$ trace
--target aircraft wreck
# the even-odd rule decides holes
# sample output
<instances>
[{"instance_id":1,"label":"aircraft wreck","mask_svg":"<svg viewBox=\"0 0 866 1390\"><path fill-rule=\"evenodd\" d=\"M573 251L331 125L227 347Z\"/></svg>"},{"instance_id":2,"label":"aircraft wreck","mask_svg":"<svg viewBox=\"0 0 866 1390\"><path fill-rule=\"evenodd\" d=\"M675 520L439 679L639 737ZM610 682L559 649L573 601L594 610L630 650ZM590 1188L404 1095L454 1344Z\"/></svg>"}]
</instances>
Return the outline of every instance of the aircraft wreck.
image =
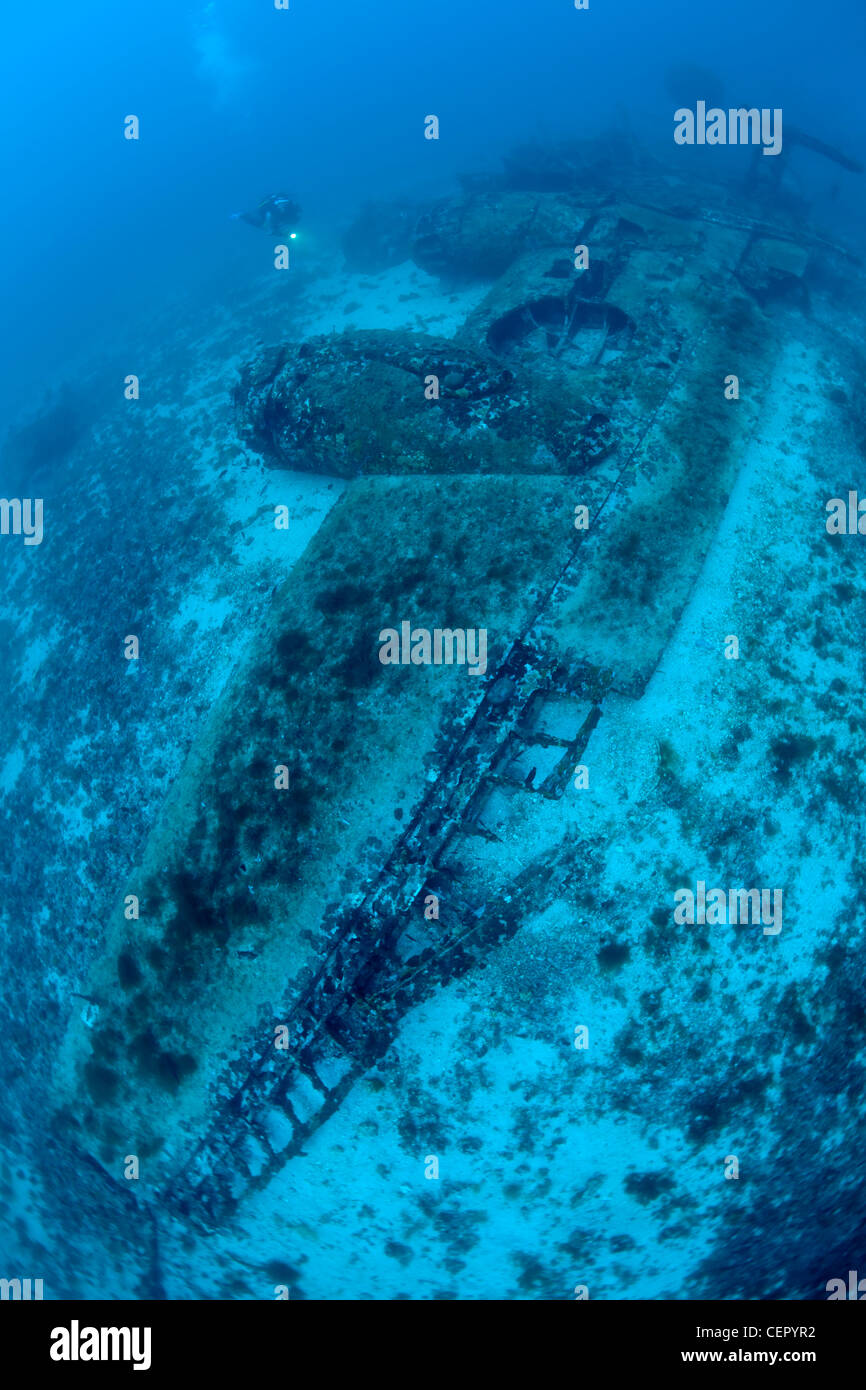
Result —
<instances>
[{"instance_id":1,"label":"aircraft wreck","mask_svg":"<svg viewBox=\"0 0 866 1390\"><path fill-rule=\"evenodd\" d=\"M71 1021L58 1066L57 1113L63 1145L87 1155L121 1186L117 1164L134 1151L148 1172L149 1211L169 1245L188 1224L214 1232L300 1161L364 1078L374 1074L385 1089L412 1012L461 982L495 994L518 1036L547 997L520 938L540 952L539 922L560 942L563 980L538 1035L568 1069L573 1029L610 998L617 1025L602 1020L594 1069L551 1090L591 1110L599 1100L640 1120L664 1094L700 1162L759 1131L766 1097L784 1114L799 1068L809 1066L808 1030L793 1040L783 1076L762 1068L760 1026L746 1045L731 1043L744 1006L725 988L725 955L707 933L674 930L674 892L700 877L730 884L784 883L787 923L825 900L826 876L837 853L849 912L862 912L862 877L846 840L849 790L832 780L841 734L863 740L854 729L858 658L812 627L813 608L796 566L807 562L827 595L843 593L864 561L827 543L823 502L840 491L839 456L819 454L810 431L822 413L802 422L807 468L786 482L780 459L755 461L754 449L787 383L807 356L827 379L811 383L819 395L864 363L852 337L840 342L837 276L855 273L852 257L798 219L770 218L741 189L689 183L639 161L626 165L615 190L598 177L544 176L544 188L515 188L515 158L498 186L468 189L421 211L406 236L414 261L447 285L476 278L490 283L455 335L385 329L316 336L263 349L243 370L234 391L239 430L267 465L341 477L348 487L273 598L224 691L208 714L140 856L119 889L87 990L99 1011ZM490 649L483 680L453 666L382 665L379 634L405 618L433 630L485 627ZM729 528L731 496L756 476L765 490L774 477L803 519L788 560L771 551L776 518L744 538ZM752 953L755 999L791 1029L811 1008L788 958L738 937L732 951ZM810 739L824 828L811 900L791 847L808 825L796 776ZM682 636L701 585L720 585L720 605L707 601L706 645L683 660ZM560 1269L589 1258L565 1248L528 1284L550 1296ZM705 1034L678 1024L680 991L698 1000ZM421 1106L413 1152L419 1163L436 1146ZM788 1260L789 1293L808 1297L809 1270ZM618 984L619 971L641 968L631 1009ZM365 267L375 266L378 226L365 216ZM739 631L748 660L725 662L723 642ZM683 714L683 683L694 679L701 714ZM832 930L819 931L798 950L832 950ZM583 1230L598 1220L587 1186L586 1210L573 1217ZM863 428L862 405L848 412L850 438ZM132 923L119 907L132 894L140 906ZM676 749L688 725L692 761Z\"/></svg>"}]
</instances>

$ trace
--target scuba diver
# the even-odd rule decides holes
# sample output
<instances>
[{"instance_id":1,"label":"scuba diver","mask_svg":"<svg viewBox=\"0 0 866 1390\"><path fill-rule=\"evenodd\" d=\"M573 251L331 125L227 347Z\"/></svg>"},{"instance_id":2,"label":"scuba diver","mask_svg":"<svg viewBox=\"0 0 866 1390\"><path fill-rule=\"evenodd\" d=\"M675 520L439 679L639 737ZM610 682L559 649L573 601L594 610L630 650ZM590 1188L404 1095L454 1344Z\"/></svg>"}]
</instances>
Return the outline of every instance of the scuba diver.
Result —
<instances>
[{"instance_id":1,"label":"scuba diver","mask_svg":"<svg viewBox=\"0 0 866 1390\"><path fill-rule=\"evenodd\" d=\"M285 194L271 194L262 200L253 212L235 213L231 214L231 220L242 220L257 228L264 228L271 235L282 237L288 235L293 236L295 226L301 215L301 207Z\"/></svg>"}]
</instances>

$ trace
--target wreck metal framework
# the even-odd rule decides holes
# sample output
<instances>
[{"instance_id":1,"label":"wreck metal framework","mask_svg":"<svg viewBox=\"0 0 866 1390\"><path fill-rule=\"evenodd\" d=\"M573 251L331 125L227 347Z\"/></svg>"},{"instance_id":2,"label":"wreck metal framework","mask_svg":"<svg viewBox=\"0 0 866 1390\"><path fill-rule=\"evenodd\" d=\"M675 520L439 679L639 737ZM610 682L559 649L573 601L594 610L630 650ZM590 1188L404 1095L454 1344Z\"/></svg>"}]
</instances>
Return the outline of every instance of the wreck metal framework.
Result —
<instances>
[{"instance_id":1,"label":"wreck metal framework","mask_svg":"<svg viewBox=\"0 0 866 1390\"><path fill-rule=\"evenodd\" d=\"M328 926L329 948L303 994L286 1015L279 1049L273 1037L261 1041L246 1075L213 1120L187 1163L162 1191L161 1205L210 1229L227 1220L245 1195L266 1185L336 1111L354 1085L392 1045L400 1020L434 984L441 984L482 959L484 950L517 928L449 871L449 860L461 836L497 838L485 821L485 809L499 787L511 794L560 799L600 719L606 694L615 684L614 673L580 660L567 664L547 650L538 629L568 586L582 549L583 534L574 534L570 553L555 582L541 600L525 633L511 644L504 660L488 677L482 698L453 744L443 770L430 787L374 881L359 900L336 911ZM680 347L666 393L647 420L636 444L616 464L614 480L592 519L596 522L665 406L688 354ZM426 918L419 905L426 889L443 878L450 884L446 892L448 924ZM544 751L552 765L539 777ZM563 723L563 703L570 708Z\"/></svg>"},{"instance_id":2,"label":"wreck metal framework","mask_svg":"<svg viewBox=\"0 0 866 1390\"><path fill-rule=\"evenodd\" d=\"M605 675L589 670L567 673L550 666L535 646L515 641L436 780L366 894L357 903L340 911L329 927L330 945L311 983L287 1019L280 1049L270 1039L262 1046L243 1083L215 1121L180 1176L172 1181L164 1197L168 1206L218 1225L247 1190L265 1183L335 1111L354 1083L390 1047L399 1018L423 995L430 974L447 979L477 960L480 945L505 934L504 925L486 903L473 902L464 885L446 890L448 925L411 908L444 873L457 836L494 836L484 823L484 807L496 787L503 786L518 793L559 799L600 717ZM514 765L532 748L554 749L556 766L539 782L514 774ZM564 738L557 720L544 721L547 704L565 698L581 708L590 700L589 713L576 719L577 732Z\"/></svg>"}]
</instances>

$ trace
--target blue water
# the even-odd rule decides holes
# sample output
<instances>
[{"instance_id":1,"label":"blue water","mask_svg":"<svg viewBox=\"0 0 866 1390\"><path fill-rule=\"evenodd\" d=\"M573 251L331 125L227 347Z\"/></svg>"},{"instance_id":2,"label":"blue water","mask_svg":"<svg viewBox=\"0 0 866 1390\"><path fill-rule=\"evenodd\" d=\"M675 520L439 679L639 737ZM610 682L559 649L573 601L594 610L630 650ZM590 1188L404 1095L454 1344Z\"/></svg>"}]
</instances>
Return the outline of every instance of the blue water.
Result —
<instances>
[{"instance_id":1,"label":"blue water","mask_svg":"<svg viewBox=\"0 0 866 1390\"><path fill-rule=\"evenodd\" d=\"M681 60L716 70L735 105L784 106L787 118L819 137L861 152L866 138L861 75L866 39L866 17L857 1L824 5L738 0L718 8L672 0L662 5L597 3L581 13L562 0L525 5L482 0L470 7L446 0L433 9L401 3L294 5L287 14L241 0L204 4L153 3L142 13L97 0L85 9L47 0L36 20L24 7L8 6L2 55L0 175L4 199L2 263L15 269L4 315L7 325L2 380L7 409L39 374L62 373L64 357L83 333L116 334L119 321L140 316L166 282L187 281L221 265L236 243L228 213L287 183L316 222L343 218L361 199L387 190L441 187L460 169L493 163L503 148L533 132L595 134L623 107L649 145L668 142L672 112L662 79ZM839 194L838 215L854 226L864 210L862 189L845 185ZM439 113L444 135L438 145L419 144L419 117ZM120 138L123 118L131 111L142 114L143 138L132 149ZM818 169L814 182L826 191L832 177Z\"/></svg>"},{"instance_id":2,"label":"blue water","mask_svg":"<svg viewBox=\"0 0 866 1390\"><path fill-rule=\"evenodd\" d=\"M866 1257L862 1211L861 1014L863 892L858 870L864 564L854 535L825 562L824 499L866 486L862 473L866 176L814 151L815 141L866 165L866 10L860 0L731 0L725 5L629 0L471 0L293 0L287 12L255 0L10 4L0 43L0 265L4 281L0 381L0 494L46 499L45 544L0 536L0 779L7 901L2 921L5 1139L0 1277L44 1278L47 1297L273 1298L277 1285L308 1298L571 1298L576 1285L601 1298L810 1298ZM252 1199L239 1235L216 1218L207 1236L167 1205L163 1178L141 1197L120 1162L144 1140L119 1107L116 1167L73 1137L60 1159L46 1157L83 1075L110 1121L112 1094L81 1061L101 967L117 955L117 909L197 740L204 739L257 634L271 652L274 595L336 506L355 507L347 470L236 434L230 389L260 346L366 328L452 336L500 274L441 274L437 262L343 263L357 214L368 201L414 211L458 196L469 172L496 179L513 148L593 141L599 163L592 195L620 196L620 134L659 172L657 188L715 185L686 210L703 227L748 174L750 150L676 147L674 108L719 91L719 106L783 110L785 131L805 131L814 148L787 146L783 184L758 207L726 203L729 228L750 215L796 245L841 247L779 302L741 280L751 313L739 358L712 371L767 372L750 439L783 447L775 466L736 445L745 476L789 480L788 514L815 520L810 555L767 541L770 579L746 617L734 600L671 657L688 689L690 661L705 670L731 629L769 662L784 639L794 655L732 701L709 755L696 739L669 756L680 791L677 863L665 828L638 833L627 819L586 857L607 885L596 900L546 897L514 958L490 935L489 956L502 1008L476 960L465 968L487 1036L473 1038L456 975L430 991L431 1022L411 1011L381 1072L372 1066L310 1146ZM767 966L754 944L712 959L709 1014L691 966L665 986L626 923L669 904L673 882L777 885L790 889L792 947ZM530 593L532 545L546 584L555 578L550 511L572 516L583 483L542 457L502 509L449 476L441 505L451 528L477 507L478 566L455 579L456 612L427 615L452 626L467 592L507 610L496 583L521 572L521 601ZM388 799L406 778L407 812L442 750L419 724L416 768L384 696L380 753L351 743L354 670L349 662L337 718L331 694L274 733L267 760L321 716L331 775L342 757L388 809L388 827L370 858L335 859L321 910L361 890L402 825ZM316 562L328 581L315 612L366 612L379 502L352 542L345 511ZM572 1079L552 1081L576 1026L590 1017L601 1047L622 1049L580 1098L593 1131L569 1118ZM660 782L627 775L632 725L617 746L622 809L669 797L664 764L680 715L648 694L646 719L660 745ZM276 192L300 204L288 279L273 272L273 239L235 217ZM254 983L210 982L241 1035L259 1007L282 1019L276 959ZM749 744L748 722L768 744L714 820L698 789ZM406 544L404 568L434 563L397 488L384 547ZM631 837L658 860L627 910L612 888ZM182 1076L163 1057L147 1081L182 1135ZM716 1065L708 1036L737 998L744 1053ZM534 857L567 868L538 836L502 849L497 872L515 875ZM744 1175L727 1209L705 1175L742 1146ZM202 1034L196 1065L215 1079L237 1039L229 1026L216 1044ZM213 851L233 866L244 807L233 802ZM369 613L376 629L415 617L383 591ZM615 656L647 678L641 644L655 608ZM666 1050L638 1080L629 1070L648 1030ZM423 1169L438 1145L452 1157L441 1199ZM791 1200L772 1211L761 1257L747 1236L780 1190ZM142 378L142 431L121 400L129 373ZM778 803L755 828L744 808L768 785ZM565 903L593 949L584 957L555 913ZM269 521L281 501L293 512L288 553ZM119 654L127 633L141 634L147 660L127 666ZM155 1214L158 1257L140 1215L129 1225L127 1197ZM525 632L538 594L511 612L510 640ZM272 862L258 895L295 880ZM697 492L714 535L724 509ZM855 636L834 668L838 622ZM667 513L665 545L677 553L679 520ZM840 844L853 852L833 884L831 867ZM824 1157L808 1157L827 1129L837 1125ZM528 539L507 528L525 504ZM114 1046L118 1071L137 1023ZM786 589L803 599L784 627ZM678 622L692 587L669 598ZM231 935L244 963L260 948ZM123 138L128 116L139 117L140 138ZM428 116L439 117L439 139L423 138ZM691 586L707 559L696 544ZM240 709L259 708L243 684Z\"/></svg>"}]
</instances>

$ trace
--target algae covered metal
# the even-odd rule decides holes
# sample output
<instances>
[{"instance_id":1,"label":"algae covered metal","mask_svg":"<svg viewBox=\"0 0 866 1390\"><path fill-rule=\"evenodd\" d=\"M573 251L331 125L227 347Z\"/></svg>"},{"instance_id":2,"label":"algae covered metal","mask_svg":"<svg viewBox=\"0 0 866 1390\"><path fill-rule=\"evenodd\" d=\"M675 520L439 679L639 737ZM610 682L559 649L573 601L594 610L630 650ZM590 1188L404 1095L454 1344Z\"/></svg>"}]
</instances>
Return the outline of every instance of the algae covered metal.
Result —
<instances>
[{"instance_id":1,"label":"algae covered metal","mask_svg":"<svg viewBox=\"0 0 866 1390\"><path fill-rule=\"evenodd\" d=\"M645 904L658 887L645 863L641 890L622 888L619 836L645 837L644 811L660 825L672 884L690 872L683 844L708 835L708 810L685 778L653 688L726 522L727 507L778 387L778 367L792 340L829 342L811 320L809 277L834 274L841 252L709 184L686 206L681 188L652 168L636 167L619 188L468 191L417 213L408 243L418 264L439 277L489 281L453 338L409 330L350 330L267 348L244 366L234 393L240 431L266 464L347 479L346 489L286 580L209 715L117 902L138 901L135 923L116 910L88 987L99 1017L73 1025L64 1045L57 1099L66 1142L110 1169L128 1138L150 1166L155 1211L216 1227L297 1158L374 1067L384 1069L411 1011L461 979L502 968L528 924L556 910L556 891L585 915L603 970L616 970L639 946L626 927L628 891ZM382 660L383 630L486 632L486 668L475 681L460 661ZM583 811L578 770L609 766L615 748L621 754L609 801ZM719 696L734 758L749 739L747 685ZM726 826L717 843L742 846L741 870L758 861L756 820ZM684 842L667 821L691 817ZM719 615L718 647L733 618Z\"/></svg>"}]
</instances>

